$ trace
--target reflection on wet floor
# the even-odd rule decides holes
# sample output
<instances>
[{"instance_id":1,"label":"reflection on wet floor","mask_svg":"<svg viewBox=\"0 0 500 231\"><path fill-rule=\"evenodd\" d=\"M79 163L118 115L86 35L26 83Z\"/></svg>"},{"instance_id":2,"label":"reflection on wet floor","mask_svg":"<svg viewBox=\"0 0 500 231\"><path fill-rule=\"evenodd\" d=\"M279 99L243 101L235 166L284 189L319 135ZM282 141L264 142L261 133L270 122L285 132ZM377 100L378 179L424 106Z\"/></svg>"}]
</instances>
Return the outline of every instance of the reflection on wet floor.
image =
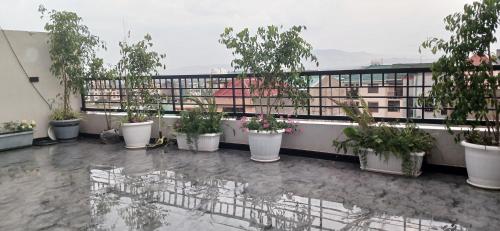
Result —
<instances>
[{"instance_id":1,"label":"reflection on wet floor","mask_svg":"<svg viewBox=\"0 0 500 231\"><path fill-rule=\"evenodd\" d=\"M392 230L417 231L438 230L448 231L468 230L461 226L429 219L413 218L374 213L367 209L341 203L286 193L276 197L271 197L251 195L245 191L249 183L212 178L198 179L190 179L185 175L172 171L166 170L130 175L124 174L124 169L119 167L95 166L90 169L91 187L91 193L92 227L97 230L154 230L165 228L172 230L355 230Z\"/></svg>"}]
</instances>

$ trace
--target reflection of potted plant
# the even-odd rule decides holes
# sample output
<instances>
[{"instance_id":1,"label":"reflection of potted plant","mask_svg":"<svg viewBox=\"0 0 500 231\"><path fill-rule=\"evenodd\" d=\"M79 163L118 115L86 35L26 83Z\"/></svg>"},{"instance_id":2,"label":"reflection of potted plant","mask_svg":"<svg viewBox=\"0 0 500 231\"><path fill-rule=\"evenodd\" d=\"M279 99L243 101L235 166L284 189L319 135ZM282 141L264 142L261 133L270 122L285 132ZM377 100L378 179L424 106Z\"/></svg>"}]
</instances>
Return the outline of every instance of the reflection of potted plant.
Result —
<instances>
[{"instance_id":1,"label":"reflection of potted plant","mask_svg":"<svg viewBox=\"0 0 500 231\"><path fill-rule=\"evenodd\" d=\"M245 29L235 35L232 28L226 28L219 41L237 55L231 64L237 70L242 72L239 78L247 78L252 75L254 81L250 85L250 92L257 109L263 114L261 117L252 119L256 124L261 124L258 130L251 130L249 134L249 142L252 159L256 161L269 162L278 160L283 130L282 124L277 122L273 115L286 106L293 107L295 110L307 104L310 96L306 90L308 86L308 79L300 76L300 72L304 70L303 60L317 62L316 58L312 53L312 46L300 37L300 33L306 28L302 26L295 26L286 31L281 32L282 27L269 26L259 28L256 35L250 35L249 30ZM284 105L289 101L293 105ZM263 138L267 142L260 142Z\"/></svg>"},{"instance_id":2,"label":"reflection of potted plant","mask_svg":"<svg viewBox=\"0 0 500 231\"><path fill-rule=\"evenodd\" d=\"M466 182L478 187L494 189L500 189L500 123L499 74L494 72L493 64L498 60L492 53L491 48L496 42L496 29L499 25L500 7L500 2L484 0L465 5L463 13L456 13L446 17L446 28L452 35L448 41L432 38L421 44L425 48L431 48L433 53L440 52L444 54L432 66L434 84L429 94L429 98L441 103L435 106L438 111L444 107L454 108L447 114L446 123L449 132L452 125L468 125L465 132L457 134L456 141L461 140L463 134L464 139L461 143L465 148L465 160L469 178ZM484 124L482 129L477 128Z\"/></svg>"},{"instance_id":3,"label":"reflection of potted plant","mask_svg":"<svg viewBox=\"0 0 500 231\"><path fill-rule=\"evenodd\" d=\"M402 174L410 176L417 176L421 174L420 170L425 153L429 151L433 147L434 138L429 134L419 129L413 124L407 123L404 128L398 128L394 126L389 126L385 124L374 124L374 120L368 109L366 102L361 99L362 111L358 107L337 101L336 104L341 105L345 113L359 126L353 127L348 127L343 130L346 139L342 141L334 140L333 144L337 147L337 151L343 150L345 153L350 148L355 155L359 156L361 169L378 172L396 174Z\"/></svg>"},{"instance_id":4,"label":"reflection of potted plant","mask_svg":"<svg viewBox=\"0 0 500 231\"><path fill-rule=\"evenodd\" d=\"M36 126L35 121L28 121L22 120L24 121L13 121L5 123L3 130L0 130L0 150L3 150L28 146L32 146L33 136L33 130Z\"/></svg>"},{"instance_id":5,"label":"reflection of potted plant","mask_svg":"<svg viewBox=\"0 0 500 231\"><path fill-rule=\"evenodd\" d=\"M61 141L68 141L77 139L79 131L80 118L79 113L71 109L70 100L71 95L83 91L83 80L87 75L89 67L95 60L95 50L99 47L104 47L97 36L92 35L89 31L87 26L82 24L82 20L75 12L59 11L51 10L48 14L49 19L45 26L45 30L48 31L49 41L48 39L50 57L52 62L51 69L52 73L60 80L60 83L63 87L63 94L60 96L62 100L62 107L54 110L50 117L51 121L50 123L54 130L56 138ZM44 17L47 10L43 6L39 6L39 10Z\"/></svg>"},{"instance_id":6,"label":"reflection of potted plant","mask_svg":"<svg viewBox=\"0 0 500 231\"><path fill-rule=\"evenodd\" d=\"M223 113L217 112L217 107L215 98L210 98L203 100L191 97L187 99L194 101L199 106L191 111L185 111L181 112L181 117L175 125L175 129L177 133L177 143L179 149L202 151L214 151L218 150L220 138L222 132L221 121L223 117Z\"/></svg>"},{"instance_id":7,"label":"reflection of potted plant","mask_svg":"<svg viewBox=\"0 0 500 231\"><path fill-rule=\"evenodd\" d=\"M149 142L151 135L151 129L153 122L150 118L150 113L155 107L155 101L158 97L158 92L156 91L154 82L151 75L158 74L157 69L165 66L161 62L165 55L149 50L153 47L151 35L146 35L143 40L130 45L125 42L120 42L121 53L122 57L118 64L117 69L124 81L126 102L125 103L126 116L121 124L121 131L125 141L126 148L145 148Z\"/></svg>"}]
</instances>

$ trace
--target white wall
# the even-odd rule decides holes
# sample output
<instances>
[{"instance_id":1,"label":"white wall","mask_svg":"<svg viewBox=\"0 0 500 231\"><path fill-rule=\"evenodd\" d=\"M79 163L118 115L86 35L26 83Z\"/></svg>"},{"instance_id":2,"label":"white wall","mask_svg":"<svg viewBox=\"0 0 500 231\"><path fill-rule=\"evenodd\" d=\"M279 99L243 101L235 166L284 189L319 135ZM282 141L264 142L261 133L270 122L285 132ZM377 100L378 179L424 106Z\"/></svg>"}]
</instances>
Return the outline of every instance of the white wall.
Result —
<instances>
[{"instance_id":1,"label":"white wall","mask_svg":"<svg viewBox=\"0 0 500 231\"><path fill-rule=\"evenodd\" d=\"M350 123L342 122L316 121L304 121L298 121L298 126L303 132L290 135L284 135L282 147L292 149L305 150L328 153L337 153L332 144L332 140L341 136L343 128L350 125ZM462 147L454 142L454 137L447 132L443 126L435 125L421 125L421 128L427 131L436 138L436 143L435 147L427 158L428 162L433 164L453 166L464 167L464 151ZM239 122L233 119L228 119L223 122L224 136L221 142L240 144L248 144L247 139L247 133L243 132L239 127ZM81 129L81 133L97 134L106 128L106 125L103 113L86 113L82 122ZM163 119L163 134L167 134L168 137L173 137L172 126L178 118L177 116L165 116ZM118 122L123 115L116 114L112 116L115 122L114 127L118 127ZM156 137L158 133L158 125L156 121L153 126L152 136Z\"/></svg>"},{"instance_id":2,"label":"white wall","mask_svg":"<svg viewBox=\"0 0 500 231\"><path fill-rule=\"evenodd\" d=\"M18 63L13 53L9 47L4 34L0 32L0 123L7 122L13 120L34 120L38 123L34 134L35 138L47 137L47 132L50 110L46 104L35 91ZM51 62L48 51L47 34L40 32L12 31L5 31L8 39L11 43L15 53L16 53L29 76L35 76L39 77L39 82L33 84L46 99L55 99L57 94L62 92L62 88L59 84L59 81L51 74L50 69ZM72 106L75 110L79 110L80 104L79 97L72 97Z\"/></svg>"}]
</instances>

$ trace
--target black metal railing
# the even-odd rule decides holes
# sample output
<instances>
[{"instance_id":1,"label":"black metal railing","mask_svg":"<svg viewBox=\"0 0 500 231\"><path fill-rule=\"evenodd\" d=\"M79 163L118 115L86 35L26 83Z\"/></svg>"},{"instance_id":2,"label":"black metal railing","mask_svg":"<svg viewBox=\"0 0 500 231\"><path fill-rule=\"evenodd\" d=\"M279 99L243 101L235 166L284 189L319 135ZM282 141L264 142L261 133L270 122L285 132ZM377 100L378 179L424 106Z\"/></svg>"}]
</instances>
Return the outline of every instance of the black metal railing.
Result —
<instances>
[{"instance_id":1,"label":"black metal railing","mask_svg":"<svg viewBox=\"0 0 500 231\"><path fill-rule=\"evenodd\" d=\"M409 120L419 123L443 123L443 117L454 108L443 108L440 113L433 110L434 101L428 95L433 83L431 70L427 67L417 68L376 68L345 70L321 71L309 71L301 73L303 77L308 79L309 84L307 88L303 90L308 92L311 96L306 107L299 109L294 117L304 119L337 120L349 120L334 101L348 101L355 105L359 105L361 97L366 101L375 118L380 121L400 121ZM188 96L202 98L215 96L218 110L226 112L230 116L249 116L260 113L261 102L251 95L250 86L258 84L258 77L239 78L237 74L213 74L209 75L164 75L154 76L150 88L163 96L158 103L165 114L176 114L181 111L196 107L195 103L187 99ZM123 79L87 79L85 83L86 93L82 95L82 111L102 111L106 110L123 112L126 98ZM284 108L275 113L280 115L294 114L294 109L291 102L285 102ZM495 70L500 70L500 66L495 66Z\"/></svg>"}]
</instances>

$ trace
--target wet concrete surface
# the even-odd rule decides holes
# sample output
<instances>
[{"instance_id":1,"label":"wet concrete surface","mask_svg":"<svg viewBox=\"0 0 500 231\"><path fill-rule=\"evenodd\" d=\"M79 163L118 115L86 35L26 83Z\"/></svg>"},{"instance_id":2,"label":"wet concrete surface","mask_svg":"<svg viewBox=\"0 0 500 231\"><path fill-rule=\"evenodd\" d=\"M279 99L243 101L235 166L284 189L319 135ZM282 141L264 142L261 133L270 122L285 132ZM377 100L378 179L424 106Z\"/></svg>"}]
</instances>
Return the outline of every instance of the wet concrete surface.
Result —
<instances>
[{"instance_id":1,"label":"wet concrete surface","mask_svg":"<svg viewBox=\"0 0 500 231\"><path fill-rule=\"evenodd\" d=\"M500 192L477 189L466 184L463 176L429 173L425 173L418 178L395 176L360 171L358 164L289 156L283 155L280 162L264 164L251 161L248 152L224 149L214 153L180 151L173 147L150 150L125 150L122 145L104 145L93 139L85 139L78 142L0 152L0 230L273 230L490 230L500 230Z\"/></svg>"}]
</instances>

